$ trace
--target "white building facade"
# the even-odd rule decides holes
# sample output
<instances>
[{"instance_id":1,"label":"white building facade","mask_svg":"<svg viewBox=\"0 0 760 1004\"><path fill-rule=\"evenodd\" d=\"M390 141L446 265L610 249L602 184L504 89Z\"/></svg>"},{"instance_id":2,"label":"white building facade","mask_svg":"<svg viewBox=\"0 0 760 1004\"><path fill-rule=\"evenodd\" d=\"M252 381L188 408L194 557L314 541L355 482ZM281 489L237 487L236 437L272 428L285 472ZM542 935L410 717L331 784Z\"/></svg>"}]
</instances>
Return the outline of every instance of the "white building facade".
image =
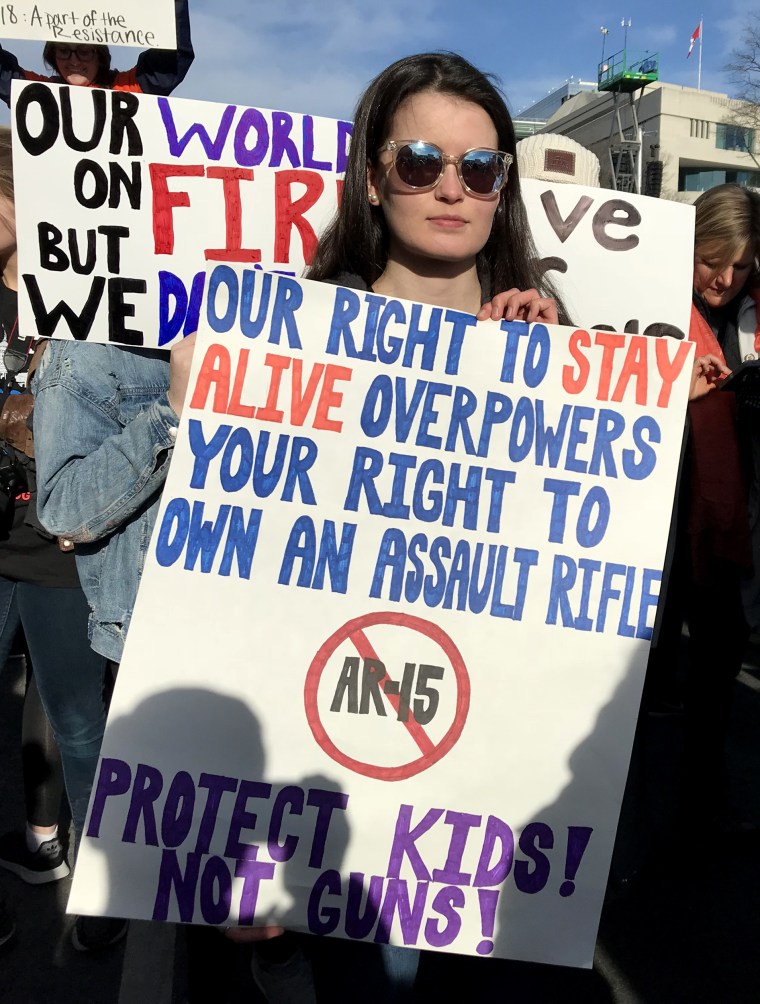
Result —
<instances>
[{"instance_id":1,"label":"white building facade","mask_svg":"<svg viewBox=\"0 0 760 1004\"><path fill-rule=\"evenodd\" d=\"M641 136L642 179L656 179L660 197L693 202L702 192L726 181L760 189L760 128L753 129L746 124L746 106L724 94L656 82L633 94ZM629 95L604 92L578 93L564 102L547 123L544 131L565 134L596 153L602 165L601 184L613 188L609 151L610 142L618 137L615 109L615 97L620 111L620 122L627 137L633 139L634 118L631 112ZM648 189L644 183L641 190L646 194Z\"/></svg>"}]
</instances>

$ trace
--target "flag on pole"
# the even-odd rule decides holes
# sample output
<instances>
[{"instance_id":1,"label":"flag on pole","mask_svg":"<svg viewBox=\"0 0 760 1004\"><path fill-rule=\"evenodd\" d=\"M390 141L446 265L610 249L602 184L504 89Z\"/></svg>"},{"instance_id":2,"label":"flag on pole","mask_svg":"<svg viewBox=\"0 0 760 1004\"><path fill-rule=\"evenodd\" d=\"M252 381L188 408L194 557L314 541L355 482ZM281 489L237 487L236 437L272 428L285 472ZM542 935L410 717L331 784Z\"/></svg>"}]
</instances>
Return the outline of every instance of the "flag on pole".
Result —
<instances>
[{"instance_id":1,"label":"flag on pole","mask_svg":"<svg viewBox=\"0 0 760 1004\"><path fill-rule=\"evenodd\" d=\"M695 44L695 42L701 37L702 23L701 20L699 24L692 34L690 40L689 49L687 54L687 58L689 58L691 54Z\"/></svg>"}]
</instances>

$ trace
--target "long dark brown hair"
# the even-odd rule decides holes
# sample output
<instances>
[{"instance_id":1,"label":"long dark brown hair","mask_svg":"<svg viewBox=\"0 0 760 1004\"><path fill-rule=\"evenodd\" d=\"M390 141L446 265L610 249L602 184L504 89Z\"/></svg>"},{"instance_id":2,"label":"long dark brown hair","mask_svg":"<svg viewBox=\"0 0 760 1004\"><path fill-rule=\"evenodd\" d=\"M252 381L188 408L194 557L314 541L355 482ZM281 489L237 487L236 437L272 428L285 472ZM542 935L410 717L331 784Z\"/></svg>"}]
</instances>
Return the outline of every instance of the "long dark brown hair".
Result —
<instances>
[{"instance_id":1,"label":"long dark brown hair","mask_svg":"<svg viewBox=\"0 0 760 1004\"><path fill-rule=\"evenodd\" d=\"M378 150L388 138L393 117L404 102L421 92L438 92L477 104L488 113L497 131L499 149L512 154L515 159L509 170L508 184L502 189L488 240L476 257L478 273L485 291L490 295L515 287L523 290L533 288L557 300L560 323L570 323L565 309L548 279L542 273L520 192L514 128L503 97L490 75L484 74L459 55L451 52L435 52L405 57L382 71L370 84L358 102L341 201L337 214L320 239L312 264L305 277L318 280L333 279L341 273L358 274L370 287L386 269L388 250L388 232L382 208L369 205L367 194L367 165L376 163Z\"/></svg>"}]
</instances>

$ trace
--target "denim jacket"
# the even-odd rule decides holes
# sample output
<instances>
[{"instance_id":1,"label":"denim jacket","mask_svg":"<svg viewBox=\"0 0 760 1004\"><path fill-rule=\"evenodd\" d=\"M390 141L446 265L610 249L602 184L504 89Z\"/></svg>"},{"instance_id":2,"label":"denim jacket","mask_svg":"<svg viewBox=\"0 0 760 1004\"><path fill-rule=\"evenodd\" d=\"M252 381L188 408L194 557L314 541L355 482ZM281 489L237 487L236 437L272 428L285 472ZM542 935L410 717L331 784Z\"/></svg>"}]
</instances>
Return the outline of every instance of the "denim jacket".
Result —
<instances>
[{"instance_id":1,"label":"denim jacket","mask_svg":"<svg viewBox=\"0 0 760 1004\"><path fill-rule=\"evenodd\" d=\"M120 659L175 439L178 418L168 402L169 364L166 352L84 342L52 341L43 356L34 381L34 429L38 490L37 504L40 521L51 533L73 540L81 583L90 604L90 638L93 649L115 662Z\"/></svg>"}]
</instances>

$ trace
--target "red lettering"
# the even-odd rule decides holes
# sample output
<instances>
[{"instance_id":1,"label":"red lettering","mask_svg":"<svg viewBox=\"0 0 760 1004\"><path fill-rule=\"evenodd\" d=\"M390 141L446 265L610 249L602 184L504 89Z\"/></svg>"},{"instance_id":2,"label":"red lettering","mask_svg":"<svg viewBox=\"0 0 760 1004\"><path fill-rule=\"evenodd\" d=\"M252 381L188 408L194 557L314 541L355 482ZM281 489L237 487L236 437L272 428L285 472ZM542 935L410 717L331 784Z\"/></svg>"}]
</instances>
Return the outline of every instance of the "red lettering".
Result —
<instances>
[{"instance_id":1,"label":"red lettering","mask_svg":"<svg viewBox=\"0 0 760 1004\"><path fill-rule=\"evenodd\" d=\"M646 406L648 383L647 350L649 338L639 336L632 339L626 354L622 369L614 390L611 400L615 402L621 402L631 378L636 378L636 390L635 399L637 404Z\"/></svg>"},{"instance_id":2,"label":"red lettering","mask_svg":"<svg viewBox=\"0 0 760 1004\"><path fill-rule=\"evenodd\" d=\"M303 254L306 264L311 264L317 244L317 235L308 221L303 217L317 203L324 189L324 181L319 173L300 169L277 171L275 177L275 231L274 260L279 263L289 263L291 232L294 225L299 232L303 247ZM306 187L305 193L295 201L292 200L291 187L298 182Z\"/></svg>"},{"instance_id":3,"label":"red lettering","mask_svg":"<svg viewBox=\"0 0 760 1004\"><path fill-rule=\"evenodd\" d=\"M316 393L324 368L324 364L315 364L309 377L305 393L303 391L302 375L303 367L303 361L299 358L294 358L293 362L291 386L291 421L293 425L302 426L305 420Z\"/></svg>"},{"instance_id":4,"label":"red lettering","mask_svg":"<svg viewBox=\"0 0 760 1004\"><path fill-rule=\"evenodd\" d=\"M609 400L610 388L614 355L618 348L624 345L626 341L626 335L603 332L597 332L595 338L595 344L603 346L603 353L600 371L597 398L603 401Z\"/></svg>"},{"instance_id":5,"label":"red lettering","mask_svg":"<svg viewBox=\"0 0 760 1004\"><path fill-rule=\"evenodd\" d=\"M350 381L352 377L352 369L328 363L326 369L323 387L320 395L313 427L317 429L340 432L343 422L330 418L329 411L334 408L339 408L343 399L343 392L335 390L335 382L340 380Z\"/></svg>"},{"instance_id":6,"label":"red lettering","mask_svg":"<svg viewBox=\"0 0 760 1004\"><path fill-rule=\"evenodd\" d=\"M672 340L666 337L656 339L656 358L658 369L663 382L657 402L657 407L667 407L673 384L681 372L688 357L689 359L691 342L685 341L680 341L674 358L670 360L668 347Z\"/></svg>"},{"instance_id":7,"label":"red lettering","mask_svg":"<svg viewBox=\"0 0 760 1004\"><path fill-rule=\"evenodd\" d=\"M149 164L153 198L153 218L154 254L173 254L174 246L173 209L179 207L190 207L189 195L186 191L176 192L169 191L167 179L171 177L203 177L206 169L201 165Z\"/></svg>"},{"instance_id":8,"label":"red lettering","mask_svg":"<svg viewBox=\"0 0 760 1004\"><path fill-rule=\"evenodd\" d=\"M253 181L254 173L252 169L221 167L208 167L206 173L208 178L222 180L225 206L225 220L226 228L225 247L221 249L205 249L205 260L257 263L261 261L261 250L242 248L242 209L240 191L240 181Z\"/></svg>"},{"instance_id":9,"label":"red lettering","mask_svg":"<svg viewBox=\"0 0 760 1004\"><path fill-rule=\"evenodd\" d=\"M283 374L285 370L289 368L292 361L290 357L269 353L265 358L265 365L269 366L272 370L267 398L265 406L257 410L256 419L281 423L284 416L284 412L276 408Z\"/></svg>"},{"instance_id":10,"label":"red lettering","mask_svg":"<svg viewBox=\"0 0 760 1004\"><path fill-rule=\"evenodd\" d=\"M568 347L571 355L577 364L578 369L576 375L573 367L568 365L563 367L562 380L563 387L568 394L579 394L586 386L590 371L590 362L580 349L591 347L591 339L589 333L584 330L576 330L570 337Z\"/></svg>"},{"instance_id":11,"label":"red lettering","mask_svg":"<svg viewBox=\"0 0 760 1004\"><path fill-rule=\"evenodd\" d=\"M191 408L201 410L205 408L212 385L214 386L214 393L213 412L226 414L229 395L231 364L229 352L225 347L219 344L212 344L207 351L200 369L190 404Z\"/></svg>"},{"instance_id":12,"label":"red lettering","mask_svg":"<svg viewBox=\"0 0 760 1004\"><path fill-rule=\"evenodd\" d=\"M213 412L278 423L282 423L286 412L278 407L285 370L291 370L289 423L299 428L305 424L310 411L314 409L313 428L340 432L343 424L329 413L340 407L343 400L343 392L335 388L337 381L349 381L353 374L349 368L332 364L317 363L312 366L304 388L303 359L270 353L265 356L265 364L271 371L266 401L262 408L242 401L250 355L250 349L240 349L233 378L230 353L222 344L213 344L206 351L193 392L189 407L198 410L206 409L209 397L213 390Z\"/></svg>"},{"instance_id":13,"label":"red lettering","mask_svg":"<svg viewBox=\"0 0 760 1004\"><path fill-rule=\"evenodd\" d=\"M227 413L246 418L253 418L256 410L254 406L242 404L241 397L243 387L247 371L248 361L250 353L250 349L242 349L239 354L232 391L227 411Z\"/></svg>"}]
</instances>

